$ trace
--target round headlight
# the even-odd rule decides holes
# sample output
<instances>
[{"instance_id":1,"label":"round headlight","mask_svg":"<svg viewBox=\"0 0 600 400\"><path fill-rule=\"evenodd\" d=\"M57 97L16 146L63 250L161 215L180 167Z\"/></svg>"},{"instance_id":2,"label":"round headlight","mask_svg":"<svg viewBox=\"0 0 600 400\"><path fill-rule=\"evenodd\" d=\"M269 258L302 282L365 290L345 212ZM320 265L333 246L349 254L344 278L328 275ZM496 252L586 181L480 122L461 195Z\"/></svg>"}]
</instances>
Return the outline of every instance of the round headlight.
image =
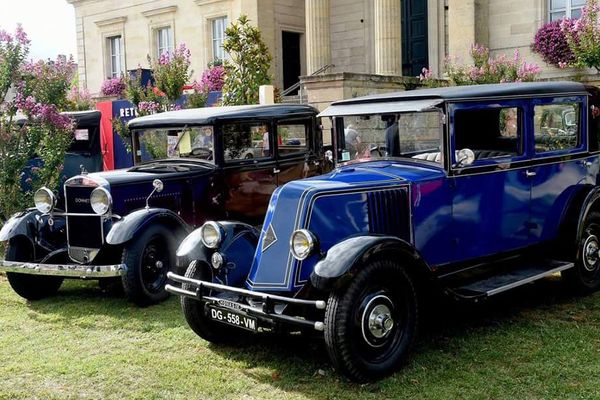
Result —
<instances>
[{"instance_id":1,"label":"round headlight","mask_svg":"<svg viewBox=\"0 0 600 400\"><path fill-rule=\"evenodd\" d=\"M110 194L106 189L102 187L98 187L92 191L90 198L90 204L94 212L99 215L103 215L110 211L112 204L112 198Z\"/></svg>"},{"instance_id":2,"label":"round headlight","mask_svg":"<svg viewBox=\"0 0 600 400\"><path fill-rule=\"evenodd\" d=\"M223 235L223 230L221 226L217 223L212 221L207 221L201 228L201 238L202 242L207 248L214 249L218 247L221 243Z\"/></svg>"},{"instance_id":3,"label":"round headlight","mask_svg":"<svg viewBox=\"0 0 600 400\"><path fill-rule=\"evenodd\" d=\"M316 240L315 236L309 231L304 229L294 231L291 237L290 244L292 255L298 260L303 260L307 258L315 248Z\"/></svg>"},{"instance_id":4,"label":"round headlight","mask_svg":"<svg viewBox=\"0 0 600 400\"><path fill-rule=\"evenodd\" d=\"M42 187L35 192L34 197L34 201L36 209L43 214L47 214L52 211L56 204L56 198L51 190L45 187Z\"/></svg>"}]
</instances>

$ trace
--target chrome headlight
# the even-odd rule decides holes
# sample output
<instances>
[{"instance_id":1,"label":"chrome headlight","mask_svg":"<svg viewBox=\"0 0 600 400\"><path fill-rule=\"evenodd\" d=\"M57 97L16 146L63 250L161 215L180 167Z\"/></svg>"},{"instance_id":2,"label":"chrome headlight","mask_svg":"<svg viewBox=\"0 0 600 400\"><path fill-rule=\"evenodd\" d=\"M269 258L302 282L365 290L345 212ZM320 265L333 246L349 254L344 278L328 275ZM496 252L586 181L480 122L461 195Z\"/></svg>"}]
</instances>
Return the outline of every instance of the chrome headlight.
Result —
<instances>
[{"instance_id":1,"label":"chrome headlight","mask_svg":"<svg viewBox=\"0 0 600 400\"><path fill-rule=\"evenodd\" d=\"M110 194L106 189L102 187L98 187L92 191L90 198L90 204L94 212L99 215L103 215L109 212L112 206L112 198Z\"/></svg>"},{"instance_id":2,"label":"chrome headlight","mask_svg":"<svg viewBox=\"0 0 600 400\"><path fill-rule=\"evenodd\" d=\"M42 187L35 192L34 197L34 201L36 209L43 214L49 214L54 208L56 204L56 197L51 190L45 187Z\"/></svg>"},{"instance_id":3,"label":"chrome headlight","mask_svg":"<svg viewBox=\"0 0 600 400\"><path fill-rule=\"evenodd\" d=\"M292 254L297 260L303 260L307 258L313 251L315 247L316 243L316 239L314 235L309 231L304 229L300 229L293 232L290 241L290 246Z\"/></svg>"},{"instance_id":4,"label":"chrome headlight","mask_svg":"<svg viewBox=\"0 0 600 400\"><path fill-rule=\"evenodd\" d=\"M222 227L217 223L213 221L207 221L201 228L201 238L202 242L206 247L211 249L215 249L221 244L224 232Z\"/></svg>"}]
</instances>

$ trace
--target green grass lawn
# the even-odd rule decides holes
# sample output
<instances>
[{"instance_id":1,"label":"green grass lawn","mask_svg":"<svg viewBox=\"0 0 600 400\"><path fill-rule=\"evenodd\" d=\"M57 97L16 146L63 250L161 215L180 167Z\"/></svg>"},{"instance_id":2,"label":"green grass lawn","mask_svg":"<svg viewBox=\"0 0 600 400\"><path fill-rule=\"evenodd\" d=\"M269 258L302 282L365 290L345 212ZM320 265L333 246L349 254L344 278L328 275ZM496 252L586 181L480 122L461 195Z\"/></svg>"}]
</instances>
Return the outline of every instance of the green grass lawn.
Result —
<instances>
[{"instance_id":1,"label":"green grass lawn","mask_svg":"<svg viewBox=\"0 0 600 400\"><path fill-rule=\"evenodd\" d=\"M600 398L600 294L584 298L570 297L557 280L543 282L479 306L446 304L431 319L406 367L387 379L368 385L352 384L335 374L329 364L323 347L319 342L295 337L283 339L264 338L257 343L239 348L213 346L200 339L186 326L175 297L161 305L145 309L135 308L119 295L101 293L94 282L69 281L63 287L57 297L30 304L13 293L4 277L0 275L0 399L39 398L92 398L115 399L129 398L242 399L531 399Z\"/></svg>"}]
</instances>

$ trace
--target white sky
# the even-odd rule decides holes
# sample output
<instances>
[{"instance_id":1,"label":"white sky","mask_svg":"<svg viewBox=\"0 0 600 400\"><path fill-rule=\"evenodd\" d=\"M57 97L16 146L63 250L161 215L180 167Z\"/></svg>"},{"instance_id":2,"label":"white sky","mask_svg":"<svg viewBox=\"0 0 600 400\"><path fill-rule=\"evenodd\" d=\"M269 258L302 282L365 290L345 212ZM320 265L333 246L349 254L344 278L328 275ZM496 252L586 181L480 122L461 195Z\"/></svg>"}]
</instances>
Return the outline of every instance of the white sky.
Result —
<instances>
[{"instance_id":1,"label":"white sky","mask_svg":"<svg viewBox=\"0 0 600 400\"><path fill-rule=\"evenodd\" d=\"M68 4L66 0L0 0L0 29L13 33L17 23L21 23L25 31L31 40L30 53L29 58L38 59L55 59L58 54L72 55L77 61L76 46L75 17L73 5Z\"/></svg>"}]
</instances>

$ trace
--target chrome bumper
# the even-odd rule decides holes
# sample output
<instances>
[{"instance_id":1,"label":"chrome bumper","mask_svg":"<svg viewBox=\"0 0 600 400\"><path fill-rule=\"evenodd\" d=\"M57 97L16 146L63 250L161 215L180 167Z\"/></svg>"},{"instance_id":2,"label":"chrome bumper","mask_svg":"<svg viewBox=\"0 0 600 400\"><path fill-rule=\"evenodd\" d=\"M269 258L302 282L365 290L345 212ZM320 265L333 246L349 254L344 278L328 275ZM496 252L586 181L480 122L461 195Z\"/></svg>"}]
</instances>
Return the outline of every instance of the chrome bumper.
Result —
<instances>
[{"instance_id":1,"label":"chrome bumper","mask_svg":"<svg viewBox=\"0 0 600 400\"><path fill-rule=\"evenodd\" d=\"M184 276L178 275L172 272L168 272L167 277L172 281L191 285L194 291L187 290L168 284L165 286L165 290L173 294L221 306L224 299L212 296L205 296L201 293L203 288L223 293L227 293L239 296L241 298L250 298L262 301L262 307L253 306L239 302L227 301L231 305L235 305L234 309L240 310L248 314L267 321L274 321L307 327L319 331L324 331L324 323L320 321L312 321L297 317L282 314L275 312L275 304L294 305L314 308L318 310L325 310L326 306L326 302L322 300L305 300L259 292L188 278Z\"/></svg>"},{"instance_id":2,"label":"chrome bumper","mask_svg":"<svg viewBox=\"0 0 600 400\"><path fill-rule=\"evenodd\" d=\"M87 278L92 279L99 278L118 277L124 274L126 270L126 264L102 265L89 265L67 264L46 264L0 260L0 271L36 275L42 275L68 277L85 279Z\"/></svg>"}]
</instances>

